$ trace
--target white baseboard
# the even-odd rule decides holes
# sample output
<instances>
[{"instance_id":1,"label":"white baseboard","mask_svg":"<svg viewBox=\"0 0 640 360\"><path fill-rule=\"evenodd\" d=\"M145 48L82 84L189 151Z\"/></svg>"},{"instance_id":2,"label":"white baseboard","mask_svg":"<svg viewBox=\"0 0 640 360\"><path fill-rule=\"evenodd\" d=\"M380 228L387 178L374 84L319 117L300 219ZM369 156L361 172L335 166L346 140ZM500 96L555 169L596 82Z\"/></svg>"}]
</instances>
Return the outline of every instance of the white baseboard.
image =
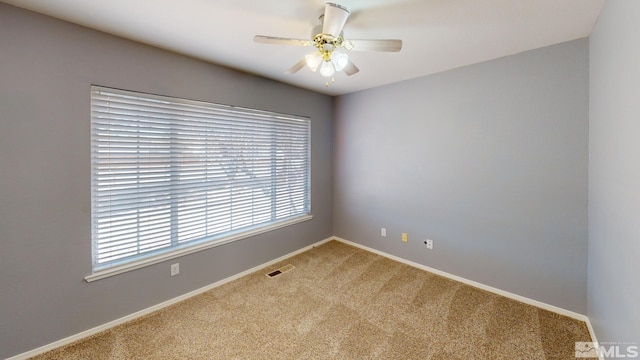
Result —
<instances>
[{"instance_id":1,"label":"white baseboard","mask_svg":"<svg viewBox=\"0 0 640 360\"><path fill-rule=\"evenodd\" d=\"M206 286L147 308L112 321L73 335L43 346L14 356L5 360L24 360L35 356L56 348L66 345L78 340L127 322L182 301L227 283L260 270L276 263L304 252L334 239L330 237L275 259Z\"/></svg>"},{"instance_id":2,"label":"white baseboard","mask_svg":"<svg viewBox=\"0 0 640 360\"><path fill-rule=\"evenodd\" d=\"M334 236L333 239L344 243L388 258L408 265L420 269L484 290L509 298L534 306L562 315L566 316L589 323L586 315L581 314L542 302L496 288L477 282L455 275L433 268L417 263L374 249L351 241Z\"/></svg>"},{"instance_id":3,"label":"white baseboard","mask_svg":"<svg viewBox=\"0 0 640 360\"><path fill-rule=\"evenodd\" d=\"M589 331L593 342L597 343L596 336L588 317L584 315L522 296L505 291L486 285L417 263L356 243L337 237L333 236L310 245L265 263L206 286L123 317L68 337L18 355L11 357L5 360L25 360L29 358L95 334L169 306L197 295L267 267L330 241L335 240L385 257L408 265L426 271L478 288L537 307L562 315L586 322Z\"/></svg>"},{"instance_id":4,"label":"white baseboard","mask_svg":"<svg viewBox=\"0 0 640 360\"><path fill-rule=\"evenodd\" d=\"M586 322L590 335L592 339L592 342L595 343L595 347L599 349L599 343L596 336L595 332L589 319L587 319ZM599 360L605 360L604 356L605 355L601 352L598 353L599 357Z\"/></svg>"},{"instance_id":5,"label":"white baseboard","mask_svg":"<svg viewBox=\"0 0 640 360\"><path fill-rule=\"evenodd\" d=\"M568 310L539 301L515 294L499 289L458 276L417 263L359 244L339 237L334 236L333 239L344 243L388 258L408 265L423 270L475 287L540 308L562 315L582 321L586 323L592 341L598 348L598 341L594 330L588 316ZM603 354L599 353L599 360L605 360Z\"/></svg>"}]
</instances>

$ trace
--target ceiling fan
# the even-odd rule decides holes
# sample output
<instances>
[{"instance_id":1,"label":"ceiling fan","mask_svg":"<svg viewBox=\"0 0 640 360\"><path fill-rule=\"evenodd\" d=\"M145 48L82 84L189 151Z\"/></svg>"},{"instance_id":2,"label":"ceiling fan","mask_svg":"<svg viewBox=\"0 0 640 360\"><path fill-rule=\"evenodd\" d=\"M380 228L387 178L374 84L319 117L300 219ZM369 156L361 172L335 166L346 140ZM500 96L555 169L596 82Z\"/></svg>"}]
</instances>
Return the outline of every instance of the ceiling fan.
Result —
<instances>
[{"instance_id":1,"label":"ceiling fan","mask_svg":"<svg viewBox=\"0 0 640 360\"><path fill-rule=\"evenodd\" d=\"M402 40L392 39L343 39L343 28L350 14L349 10L345 7L334 3L326 3L324 14L320 16L321 23L312 29L310 40L257 35L253 38L255 42L269 44L315 47L317 50L307 55L285 73L292 74L296 73L306 65L311 71L315 72L319 69L320 74L325 77L332 77L336 72L343 71L347 75L353 75L360 71L358 67L350 60L346 51L370 51L399 52L402 47Z\"/></svg>"}]
</instances>

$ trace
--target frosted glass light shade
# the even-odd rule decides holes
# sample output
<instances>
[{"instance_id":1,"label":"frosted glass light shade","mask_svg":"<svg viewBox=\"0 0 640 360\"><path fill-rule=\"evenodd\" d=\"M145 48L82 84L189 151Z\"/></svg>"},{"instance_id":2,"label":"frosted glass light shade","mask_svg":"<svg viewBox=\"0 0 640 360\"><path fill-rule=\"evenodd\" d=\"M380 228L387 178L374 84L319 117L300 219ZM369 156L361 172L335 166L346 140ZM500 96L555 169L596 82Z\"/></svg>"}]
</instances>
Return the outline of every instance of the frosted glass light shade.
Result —
<instances>
[{"instance_id":1,"label":"frosted glass light shade","mask_svg":"<svg viewBox=\"0 0 640 360\"><path fill-rule=\"evenodd\" d=\"M345 68L348 63L349 59L347 54L339 52L334 52L331 57L331 60L334 66L336 71L341 71Z\"/></svg>"},{"instance_id":2,"label":"frosted glass light shade","mask_svg":"<svg viewBox=\"0 0 640 360\"><path fill-rule=\"evenodd\" d=\"M329 61L324 61L321 66L320 69L320 74L325 77L329 77L333 75L335 73L335 69L333 63Z\"/></svg>"},{"instance_id":3,"label":"frosted glass light shade","mask_svg":"<svg viewBox=\"0 0 640 360\"><path fill-rule=\"evenodd\" d=\"M314 72L315 72L322 61L322 57L320 53L318 52L314 52L316 53L306 55L305 57L305 61L308 67Z\"/></svg>"}]
</instances>

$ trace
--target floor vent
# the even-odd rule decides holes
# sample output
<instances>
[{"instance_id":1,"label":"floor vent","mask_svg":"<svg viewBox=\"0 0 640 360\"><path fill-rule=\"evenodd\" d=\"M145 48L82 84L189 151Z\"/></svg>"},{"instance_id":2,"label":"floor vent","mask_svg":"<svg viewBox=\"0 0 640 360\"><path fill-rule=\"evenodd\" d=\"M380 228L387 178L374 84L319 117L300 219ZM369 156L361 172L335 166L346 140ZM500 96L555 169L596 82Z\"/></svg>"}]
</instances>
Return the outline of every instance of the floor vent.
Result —
<instances>
[{"instance_id":1,"label":"floor vent","mask_svg":"<svg viewBox=\"0 0 640 360\"><path fill-rule=\"evenodd\" d=\"M265 275L268 277L274 277L292 269L294 269L294 266L290 264L289 264L267 274Z\"/></svg>"}]
</instances>

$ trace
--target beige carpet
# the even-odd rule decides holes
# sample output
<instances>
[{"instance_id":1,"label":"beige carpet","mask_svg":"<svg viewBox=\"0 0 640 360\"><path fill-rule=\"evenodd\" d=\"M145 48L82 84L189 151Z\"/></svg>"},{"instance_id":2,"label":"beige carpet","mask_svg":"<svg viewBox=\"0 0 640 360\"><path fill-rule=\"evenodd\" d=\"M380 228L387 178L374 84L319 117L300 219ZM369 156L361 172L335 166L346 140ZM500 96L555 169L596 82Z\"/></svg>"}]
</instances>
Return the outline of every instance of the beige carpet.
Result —
<instances>
[{"instance_id":1,"label":"beige carpet","mask_svg":"<svg viewBox=\"0 0 640 360\"><path fill-rule=\"evenodd\" d=\"M40 355L34 359L421 359L574 359L574 341L591 341L585 323L512 300L429 273L336 241L332 241L262 271L244 277L172 306L69 345ZM296 268L269 279L265 273L291 263Z\"/></svg>"}]
</instances>

